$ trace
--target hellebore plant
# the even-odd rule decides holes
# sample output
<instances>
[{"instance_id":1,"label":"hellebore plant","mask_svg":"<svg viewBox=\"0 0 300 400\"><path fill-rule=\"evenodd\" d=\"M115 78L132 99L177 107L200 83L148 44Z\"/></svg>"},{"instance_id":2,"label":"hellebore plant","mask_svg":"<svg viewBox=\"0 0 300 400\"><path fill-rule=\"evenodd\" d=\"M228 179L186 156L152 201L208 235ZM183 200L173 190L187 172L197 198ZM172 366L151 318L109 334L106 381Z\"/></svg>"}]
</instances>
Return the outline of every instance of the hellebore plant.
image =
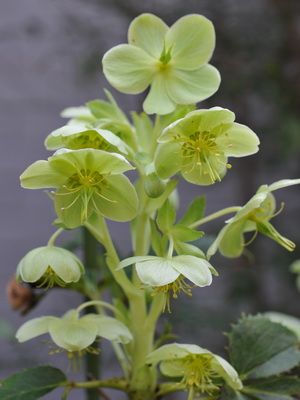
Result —
<instances>
[{"instance_id":1,"label":"hellebore plant","mask_svg":"<svg viewBox=\"0 0 300 400\"><path fill-rule=\"evenodd\" d=\"M15 396L25 388L30 399L36 399L56 387L64 387L63 399L67 399L71 390L84 387L90 400L102 397L101 390L106 387L122 391L132 400L157 400L177 391L185 392L188 399L242 400L261 399L291 399L300 392L299 377L289 372L300 363L298 347L300 323L294 318L270 313L255 317L245 317L228 333L230 362L197 344L168 343L171 335L161 334L156 325L162 313L176 312L177 299L183 294L190 296L203 287L211 285L218 275L212 257L218 250L224 257L235 258L243 254L249 235L253 241L258 231L290 251L294 250L295 244L280 234L269 221L277 214L274 191L300 183L300 179L288 179L261 186L253 197L243 206L228 207L205 217L205 197L195 198L181 218L177 218L178 195L176 187L180 178L194 185L205 186L221 183L236 157L250 156L258 151L259 139L250 128L236 121L232 111L218 107L196 109L196 103L213 95L219 87L220 74L209 62L215 46L215 32L211 22L201 15L186 15L169 27L156 15L144 14L132 20L128 33L128 44L121 44L108 51L103 58L103 72L109 83L123 93L138 94L150 87L141 113L133 112L130 120L119 107L109 92L105 91L108 100L92 100L85 105L64 110L62 116L70 120L65 125L49 134L45 141L46 148L54 153L46 160L39 160L28 167L21 176L21 186L27 189L47 189L57 215L54 225L58 228L47 244L29 251L20 262L17 269L17 280L27 282L35 291L61 287L81 293L86 301L76 309L66 311L62 317L44 316L27 321L17 330L17 340L23 342L48 333L60 352L65 350L71 359L91 355L97 364L99 349L98 337L110 340L122 371L122 377L102 380L95 371L86 382L69 381L62 372L50 367L41 367L24 372L34 383L31 393L29 385L22 389L25 375L8 378L0 388L0 397L14 390ZM80 227L103 247L106 261L98 263L97 247L88 252L84 264L72 251L56 246L56 240L62 232ZM129 258L121 257L112 239L106 220L129 223L132 251ZM199 240L204 234L198 227L227 214L233 215L220 231L206 253ZM87 259L99 265L91 272ZM112 300L113 305L103 300L103 292L110 292L104 296ZM130 181L124 174L135 169ZM266 331L271 342L265 345ZM299 273L299 264L292 269Z\"/></svg>"}]
</instances>

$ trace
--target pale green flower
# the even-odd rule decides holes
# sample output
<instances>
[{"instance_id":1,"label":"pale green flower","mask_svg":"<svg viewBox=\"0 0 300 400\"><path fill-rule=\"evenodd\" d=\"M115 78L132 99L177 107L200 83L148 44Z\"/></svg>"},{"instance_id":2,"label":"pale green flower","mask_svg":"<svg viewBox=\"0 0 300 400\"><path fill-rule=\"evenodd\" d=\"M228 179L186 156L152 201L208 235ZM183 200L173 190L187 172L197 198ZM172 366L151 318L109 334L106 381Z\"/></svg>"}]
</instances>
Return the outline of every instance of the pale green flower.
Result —
<instances>
[{"instance_id":1,"label":"pale green flower","mask_svg":"<svg viewBox=\"0 0 300 400\"><path fill-rule=\"evenodd\" d=\"M183 177L189 182L201 185L209 185L221 180L227 171L231 166L228 162L228 157L243 157L256 153L258 150L259 140L255 133L248 127L235 122L235 114L229 110L218 107L215 107L210 109L196 110L189 113L184 117L174 122L165 128L159 139L160 145L155 157L155 164L158 175L162 178L167 178L175 174L180 171Z\"/></svg>"},{"instance_id":2,"label":"pale green flower","mask_svg":"<svg viewBox=\"0 0 300 400\"><path fill-rule=\"evenodd\" d=\"M227 384L235 390L240 390L243 386L236 371L226 360L204 348L190 344L182 344L174 343L162 346L148 355L146 361L149 364L160 364L160 369L163 375L175 378L182 378L181 382L189 389L195 389L196 392L210 394L219 390L220 382L218 378L222 378Z\"/></svg>"},{"instance_id":3,"label":"pale green flower","mask_svg":"<svg viewBox=\"0 0 300 400\"><path fill-rule=\"evenodd\" d=\"M84 123L80 123L74 124L66 125L50 133L45 141L45 145L48 150L56 150L61 148L65 148L73 150L85 149L87 148L104 150L109 152L120 153L127 155L128 153L128 146L117 136L109 130L94 128Z\"/></svg>"},{"instance_id":4,"label":"pale green flower","mask_svg":"<svg viewBox=\"0 0 300 400\"><path fill-rule=\"evenodd\" d=\"M128 44L121 44L108 51L103 58L103 68L105 76L112 86L122 92L133 94L142 93L150 84L151 87L143 106L147 113L167 114L173 111L177 104L191 104L206 99L216 92L220 83L220 76L217 70L212 66L207 64L211 57L215 46L215 35L214 28L211 22L203 16L195 14L185 16L176 21L170 28L157 16L150 14L142 14L131 22L128 33Z\"/></svg>"},{"instance_id":5,"label":"pale green flower","mask_svg":"<svg viewBox=\"0 0 300 400\"><path fill-rule=\"evenodd\" d=\"M190 255L181 255L173 257L140 256L125 258L119 265L119 269L135 264L137 274L143 284L154 288L154 294L161 293L165 295L165 307L170 311L170 296L176 299L181 291L190 296L192 286L185 281L187 278L194 286L203 287L211 285L212 281L212 274L216 274L215 270L209 262L205 259Z\"/></svg>"},{"instance_id":6,"label":"pale green flower","mask_svg":"<svg viewBox=\"0 0 300 400\"><path fill-rule=\"evenodd\" d=\"M116 221L127 221L133 219L137 213L138 201L136 192L129 179L121 173L134 169L122 155L94 149L68 150L62 148L46 161L42 160L36 162L27 168L21 176L21 183L22 187L30 189L54 188L53 197L57 214L60 219L67 228L74 228L83 224L94 212Z\"/></svg>"},{"instance_id":7,"label":"pale green flower","mask_svg":"<svg viewBox=\"0 0 300 400\"><path fill-rule=\"evenodd\" d=\"M42 246L34 249L28 252L20 261L17 268L17 278L22 280L25 282L33 283L37 282L41 287L45 286L49 288L55 285L64 286L67 284L74 282L78 282L84 272L84 268L80 260L71 252L62 248L54 246Z\"/></svg>"},{"instance_id":8,"label":"pale green flower","mask_svg":"<svg viewBox=\"0 0 300 400\"><path fill-rule=\"evenodd\" d=\"M295 244L277 231L269 221L279 213L275 213L276 205L275 198L271 192L292 185L300 184L300 179L287 179L281 180L270 185L262 185L257 192L236 214L236 215L227 221L225 227L221 230L213 243L208 250L208 257L212 256L218 249L225 256L230 258L238 257L242 254L245 244L244 234L248 232L254 232L254 235L259 232L269 237L289 251L295 250Z\"/></svg>"},{"instance_id":9,"label":"pale green flower","mask_svg":"<svg viewBox=\"0 0 300 400\"><path fill-rule=\"evenodd\" d=\"M73 309L69 311L60 318L52 316L44 316L30 320L23 324L16 333L16 337L19 342L24 342L44 334L48 333L53 341L58 347L63 349L72 354L76 353L80 355L84 354L94 342L98 336L102 337L111 341L123 343L127 343L132 340L132 335L126 326L119 321L111 317L91 313L80 317L78 310Z\"/></svg>"}]
</instances>

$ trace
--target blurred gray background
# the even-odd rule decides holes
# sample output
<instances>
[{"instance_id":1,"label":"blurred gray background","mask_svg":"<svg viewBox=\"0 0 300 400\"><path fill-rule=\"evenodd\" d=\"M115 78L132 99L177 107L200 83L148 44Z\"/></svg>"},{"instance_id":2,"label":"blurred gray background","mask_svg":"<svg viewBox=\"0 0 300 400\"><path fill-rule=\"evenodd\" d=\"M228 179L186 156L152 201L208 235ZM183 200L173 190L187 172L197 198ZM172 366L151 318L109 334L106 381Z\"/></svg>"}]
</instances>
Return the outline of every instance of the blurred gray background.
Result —
<instances>
[{"instance_id":1,"label":"blurred gray background","mask_svg":"<svg viewBox=\"0 0 300 400\"><path fill-rule=\"evenodd\" d=\"M300 153L300 4L298 0L144 0L0 0L0 106L1 140L0 173L1 186L0 207L1 218L0 241L1 250L0 355L0 379L23 367L51 362L66 370L67 360L61 356L48 356L48 347L39 340L20 345L13 340L12 334L19 325L29 318L46 314L59 315L81 302L80 296L61 290L54 290L25 318L12 311L7 303L5 289L20 258L31 248L45 243L53 231L51 225L54 215L49 198L41 191L26 191L19 187L19 174L33 161L47 157L43 144L45 136L64 122L59 115L63 107L80 105L94 98L103 97L102 87L109 87L101 72L101 57L110 47L126 41L127 28L131 19L142 12L154 12L171 24L180 16L189 13L202 13L214 22L217 34L217 46L212 62L221 72L222 82L219 93L213 96L204 106L217 105L235 110L239 122L249 125L261 138L261 150L256 156L232 161L233 168L222 182L206 189L196 186L181 184L182 208L195 196L207 192L209 213L223 207L240 204L251 196L259 185L284 178L300 177L299 157ZM215 257L214 264L221 274L211 287L195 291L192 298L182 298L174 305L170 320L183 342L194 342L223 354L225 341L223 334L242 312L276 310L300 316L299 297L295 287L295 277L287 271L290 263L300 257L299 186L278 192L279 201L286 199L286 207L274 223L279 230L298 244L298 248L292 255L266 238L260 238L249 249L253 255L229 262L220 257ZM127 228L113 225L114 235L125 255L129 250ZM127 111L140 107L140 98L124 96L112 91ZM105 376L116 372L112 353L104 350ZM213 234L222 224L218 221L207 226L207 232ZM69 399L84 399L84 393L74 392ZM59 392L44 397L53 400L59 398ZM111 399L122 398L113 392Z\"/></svg>"}]
</instances>

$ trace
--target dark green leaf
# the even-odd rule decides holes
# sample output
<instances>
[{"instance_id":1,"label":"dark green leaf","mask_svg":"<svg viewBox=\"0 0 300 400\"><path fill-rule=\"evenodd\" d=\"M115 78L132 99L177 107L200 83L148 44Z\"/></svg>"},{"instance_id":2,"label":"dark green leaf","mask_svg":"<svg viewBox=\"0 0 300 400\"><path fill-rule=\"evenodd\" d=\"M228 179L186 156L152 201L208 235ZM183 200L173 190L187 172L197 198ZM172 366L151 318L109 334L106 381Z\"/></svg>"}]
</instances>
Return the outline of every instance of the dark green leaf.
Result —
<instances>
[{"instance_id":1,"label":"dark green leaf","mask_svg":"<svg viewBox=\"0 0 300 400\"><path fill-rule=\"evenodd\" d=\"M250 380L247 384L246 382L242 392L252 395L256 398L260 400L293 400L295 395L300 395L300 381L299 377L287 376L276 376L269 378L263 379L259 379L251 382Z\"/></svg>"},{"instance_id":2,"label":"dark green leaf","mask_svg":"<svg viewBox=\"0 0 300 400\"><path fill-rule=\"evenodd\" d=\"M188 226L189 225L202 218L203 218L205 210L206 202L205 197L203 196L193 200L188 207L187 211L183 217L179 222L180 224Z\"/></svg>"},{"instance_id":3,"label":"dark green leaf","mask_svg":"<svg viewBox=\"0 0 300 400\"><path fill-rule=\"evenodd\" d=\"M46 394L59 386L62 386L66 381L66 377L62 371L56 368L49 366L40 366L22 371L11 376L3 381L2 381L0 389L0 400L35 400L39 399Z\"/></svg>"},{"instance_id":4,"label":"dark green leaf","mask_svg":"<svg viewBox=\"0 0 300 400\"><path fill-rule=\"evenodd\" d=\"M297 341L296 336L289 330L280 324L274 323L267 319L261 316L248 316L242 318L232 329L228 335L229 341L229 353L232 364L243 378L247 377L255 369L265 364L264 375L268 374L266 367L266 363L276 356L290 348L295 348ZM274 369L273 364L269 368ZM291 353L285 353L286 356Z\"/></svg>"}]
</instances>

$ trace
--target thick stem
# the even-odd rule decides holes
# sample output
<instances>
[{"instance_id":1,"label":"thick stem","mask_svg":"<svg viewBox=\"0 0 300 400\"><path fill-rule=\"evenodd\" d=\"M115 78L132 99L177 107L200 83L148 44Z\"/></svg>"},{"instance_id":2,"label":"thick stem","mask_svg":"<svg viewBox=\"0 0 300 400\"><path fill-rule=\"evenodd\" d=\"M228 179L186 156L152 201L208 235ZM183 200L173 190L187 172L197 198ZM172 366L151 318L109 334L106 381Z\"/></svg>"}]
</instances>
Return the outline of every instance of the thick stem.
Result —
<instances>
[{"instance_id":1,"label":"thick stem","mask_svg":"<svg viewBox=\"0 0 300 400\"><path fill-rule=\"evenodd\" d=\"M97 261L97 242L87 229L83 228L83 239L84 261L86 272L88 277L92 280L98 269ZM95 350L95 353L87 353L85 356L85 371L86 379L90 380L93 379L100 379L101 360L99 344L100 343L96 342L92 345ZM97 389L92 389L90 390L86 390L86 400L99 400L99 393ZM86 313L90 312L90 307L83 309ZM85 298L85 300L89 300L89 298ZM94 304L90 304L91 307Z\"/></svg>"}]
</instances>

